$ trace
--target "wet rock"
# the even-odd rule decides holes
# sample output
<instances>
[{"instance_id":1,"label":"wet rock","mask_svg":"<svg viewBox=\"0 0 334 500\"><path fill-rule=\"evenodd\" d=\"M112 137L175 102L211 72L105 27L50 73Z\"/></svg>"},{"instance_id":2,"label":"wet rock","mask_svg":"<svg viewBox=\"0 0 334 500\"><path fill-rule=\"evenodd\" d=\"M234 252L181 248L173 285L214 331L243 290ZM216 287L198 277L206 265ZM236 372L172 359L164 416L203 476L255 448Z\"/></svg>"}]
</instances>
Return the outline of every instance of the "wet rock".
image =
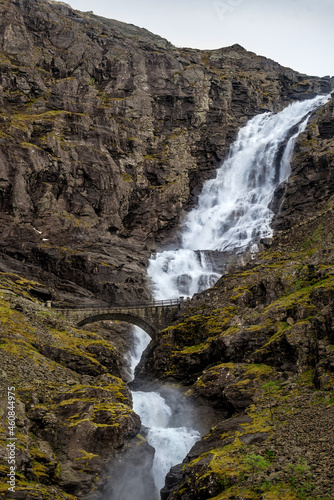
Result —
<instances>
[{"instance_id":1,"label":"wet rock","mask_svg":"<svg viewBox=\"0 0 334 500\"><path fill-rule=\"evenodd\" d=\"M261 366L245 365L235 363L226 363L204 371L194 384L188 394L196 398L202 398L208 401L211 406L227 411L227 415L231 415L248 407L255 402L261 393L261 386L269 377L273 375L273 370L269 367L265 365Z\"/></svg>"},{"instance_id":2,"label":"wet rock","mask_svg":"<svg viewBox=\"0 0 334 500\"><path fill-rule=\"evenodd\" d=\"M240 126L258 112L279 110L286 103L329 91L334 81L304 76L236 46L210 51L175 48L164 39L141 29L86 13L78 14L65 4L33 0L29 2L6 0L0 5L1 87L0 147L1 271L5 274L3 288L31 299L49 299L58 304L105 304L148 299L146 270L149 254L164 243L176 244L175 230L185 211L195 204L203 183L214 175L215 168L225 156ZM333 183L332 141L333 103L318 111L298 141L290 180L278 188L271 206L277 214L274 227L281 232L272 242L262 241L266 254L241 266L238 260L228 255L227 268L220 255L210 254L213 262L229 273L211 290L198 294L182 313L182 318L150 345L140 368L142 376L160 377L188 385L189 396L205 405L215 406L224 417L257 404L262 384L272 377L290 381L285 390L297 390L299 376L323 391L333 386L332 205ZM118 335L110 332L78 331L59 318L13 299L11 309L2 304L1 345L2 353L1 388L15 383L18 390L18 426L24 445L18 451L17 464L31 487L29 495L21 478L16 498L65 498L65 491L81 498L93 498L92 490L102 485L96 478L107 472L111 459L132 443L132 462L139 462L134 450L143 449L150 465L153 452L139 434L140 420L132 411L130 394L118 376L124 373L119 355L107 344ZM174 468L165 485L164 497L197 499L213 497L238 480L234 467L227 481L207 466L220 448L226 449L241 431L244 446L261 446L267 432L261 428L245 431L250 419L245 415L221 423L192 450L185 461L186 469ZM294 447L277 444L293 455L311 429L304 423L305 431L288 432ZM320 485L333 485L331 468L318 475ZM316 474L324 464L312 456ZM128 340L117 340L117 345L123 353ZM279 456L276 467L283 468L284 456ZM187 481L188 492L180 492L183 481ZM151 492L152 477L144 477ZM310 420L320 419L321 415L312 414ZM182 277L185 290L188 277Z\"/></svg>"},{"instance_id":3,"label":"wet rock","mask_svg":"<svg viewBox=\"0 0 334 500\"><path fill-rule=\"evenodd\" d=\"M308 219L319 216L330 208L329 200L333 191L333 171L332 164L333 144L331 131L334 121L334 109L333 98L329 103L318 110L310 120L310 124L297 140L291 167L291 177L285 185L278 188L273 203L273 208L279 206L279 213L274 222L274 227L279 230L302 226Z\"/></svg>"}]
</instances>

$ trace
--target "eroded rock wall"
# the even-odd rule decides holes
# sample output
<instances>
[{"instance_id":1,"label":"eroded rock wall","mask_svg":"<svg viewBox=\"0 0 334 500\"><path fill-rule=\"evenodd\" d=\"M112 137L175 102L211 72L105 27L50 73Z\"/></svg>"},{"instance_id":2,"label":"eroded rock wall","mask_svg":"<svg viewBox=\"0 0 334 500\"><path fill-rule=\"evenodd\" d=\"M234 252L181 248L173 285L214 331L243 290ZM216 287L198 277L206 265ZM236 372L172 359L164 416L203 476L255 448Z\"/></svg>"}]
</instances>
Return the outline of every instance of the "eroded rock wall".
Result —
<instances>
[{"instance_id":1,"label":"eroded rock wall","mask_svg":"<svg viewBox=\"0 0 334 500\"><path fill-rule=\"evenodd\" d=\"M81 303L100 301L114 302L148 297L145 269L148 256L156 246L175 238L175 231L185 210L194 202L204 180L210 177L240 127L252 116L262 111L279 109L290 101L330 90L330 80L301 75L272 61L248 52L239 46L209 51L176 48L162 38L130 25L73 10L65 4L43 1L3 0L0 4L1 15L0 36L0 140L1 238L2 270L14 270L49 284L54 300Z\"/></svg>"},{"instance_id":2,"label":"eroded rock wall","mask_svg":"<svg viewBox=\"0 0 334 500\"><path fill-rule=\"evenodd\" d=\"M218 496L225 499L242 498L297 498L303 494L308 498L332 498L334 493L331 455L332 439L334 364L334 331L333 327L334 299L333 265L334 259L333 177L334 167L333 100L314 115L305 131L298 139L293 159L291 178L277 190L274 202L280 211L274 221L276 230L272 245L242 269L222 277L213 288L195 295L183 312L180 321L165 331L159 341L150 346L142 373L188 385L188 397L224 411L228 419L220 423L192 449L182 464L173 468L167 477L162 499L205 500Z\"/></svg>"},{"instance_id":3,"label":"eroded rock wall","mask_svg":"<svg viewBox=\"0 0 334 500\"><path fill-rule=\"evenodd\" d=\"M139 429L139 418L133 413L118 348L124 341L111 343L109 334L76 329L31 299L76 303L131 300L149 296L145 277L147 259L156 246L176 240L175 230L185 210L195 203L199 189L225 155L238 129L252 116L262 111L280 109L289 102L331 90L331 80L306 77L236 46L212 51L177 49L159 36L126 24L75 11L63 4L44 1L0 0L0 166L1 282L1 387L17 385L18 439L18 498L83 498L95 489L99 474L106 472L109 461L127 441L148 448L144 439L135 437ZM333 406L333 243L332 190L333 106L331 102L317 114L298 142L289 182L278 189L273 203L279 213L274 224L278 232L272 246L244 269L222 278L215 288L196 296L179 320L148 351L144 373L188 386L188 396L232 418L219 424L168 477L163 498L204 499L226 492L226 499L266 494L262 482L273 484L269 498L297 498L288 472L305 455L317 480L316 495L333 497L333 480L326 429L331 430ZM252 451L274 457L271 467L256 479L244 458ZM6 441L2 441L1 458L6 463ZM1 426L5 436L6 426L4 406ZM315 418L320 430L310 427Z\"/></svg>"},{"instance_id":4,"label":"eroded rock wall","mask_svg":"<svg viewBox=\"0 0 334 500\"><path fill-rule=\"evenodd\" d=\"M130 391L124 380L124 362L119 353L117 342L113 342L102 332L75 329L60 315L33 301L26 290L32 283L18 276L4 277L1 273L0 312L1 360L0 379L1 383L0 404L0 454L1 498L36 499L40 500L84 498L96 489L100 477L107 474L112 459L120 448L140 450L152 459L152 450L143 437L137 437L141 427L140 418L132 411L132 399ZM8 489L8 442L15 445L14 461L15 481L14 493ZM14 396L13 410L15 417L11 436L17 440L10 441L8 418L9 412L7 387Z\"/></svg>"}]
</instances>

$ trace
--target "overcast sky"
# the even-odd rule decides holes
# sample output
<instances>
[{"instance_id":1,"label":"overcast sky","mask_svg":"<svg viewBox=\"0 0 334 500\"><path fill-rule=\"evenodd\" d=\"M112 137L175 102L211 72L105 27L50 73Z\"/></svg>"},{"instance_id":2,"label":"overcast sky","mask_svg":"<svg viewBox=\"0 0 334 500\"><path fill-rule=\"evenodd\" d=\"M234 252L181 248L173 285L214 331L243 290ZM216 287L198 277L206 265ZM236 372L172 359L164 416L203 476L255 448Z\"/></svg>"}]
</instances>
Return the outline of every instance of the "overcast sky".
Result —
<instances>
[{"instance_id":1,"label":"overcast sky","mask_svg":"<svg viewBox=\"0 0 334 500\"><path fill-rule=\"evenodd\" d=\"M331 55L334 43L334 0L170 0L166 1L152 0L68 0L67 2L75 9L83 11L92 11L96 14L109 18L131 23L144 28L167 39L177 46L205 49L211 49L223 47L238 43L246 49L275 60L282 65L309 75L323 76L327 75L334 76L334 59Z\"/></svg>"}]
</instances>

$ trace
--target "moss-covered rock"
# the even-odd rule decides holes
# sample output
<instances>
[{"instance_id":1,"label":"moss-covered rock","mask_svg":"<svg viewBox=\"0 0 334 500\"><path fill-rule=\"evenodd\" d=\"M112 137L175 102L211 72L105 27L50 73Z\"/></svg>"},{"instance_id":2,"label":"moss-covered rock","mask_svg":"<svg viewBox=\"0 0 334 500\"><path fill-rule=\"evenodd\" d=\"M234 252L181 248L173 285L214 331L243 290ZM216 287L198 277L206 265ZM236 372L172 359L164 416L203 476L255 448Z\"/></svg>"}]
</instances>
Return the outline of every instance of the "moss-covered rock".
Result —
<instances>
[{"instance_id":1,"label":"moss-covered rock","mask_svg":"<svg viewBox=\"0 0 334 500\"><path fill-rule=\"evenodd\" d=\"M97 16L90 12L79 13L63 3L35 0L17 3L13 0L1 0L0 59L1 64L0 87L0 177L1 201L0 225L3 232L0 247L4 260L2 269L22 274L47 284L55 300L76 303L111 301L148 297L145 270L148 257L161 239L170 240L184 210L193 204L201 186L214 172L240 127L258 112L280 110L287 102L331 90L331 79L305 76L246 50L239 45L210 51L177 48L162 38L143 29ZM331 131L328 127L320 132L325 136Z\"/></svg>"},{"instance_id":2,"label":"moss-covered rock","mask_svg":"<svg viewBox=\"0 0 334 500\"><path fill-rule=\"evenodd\" d=\"M332 445L333 393L333 376L334 252L333 242L334 228L332 215L327 211L293 228L293 232L277 233L270 248L260 254L242 270L223 276L213 288L198 294L187 304L179 321L163 332L159 341L152 347L146 361L146 369L154 376L185 383L188 388L187 395L202 405L203 402L220 410L227 420L221 422L193 447L181 465L175 466L167 476L162 498L167 500L277 499L284 498L295 499L300 498L330 500L333 495L331 461L328 466L329 449Z\"/></svg>"},{"instance_id":3,"label":"moss-covered rock","mask_svg":"<svg viewBox=\"0 0 334 500\"><path fill-rule=\"evenodd\" d=\"M2 295L0 306L1 364L1 431L3 438L0 445L1 468L0 473L4 482L9 472L6 448L8 433L7 387L14 387L16 419L15 437L16 453L16 485L15 498L62 499L81 498L92 489L108 466L117 449L121 448L138 434L140 427L140 419L133 411L130 391L125 383L119 376L119 355L113 345L98 333L73 328L58 314L46 309L40 304L31 300L9 294L7 289ZM15 291L27 290L28 281L15 280ZM2 488L2 497L12 498L8 486ZM2 284L8 283L8 275L1 275Z\"/></svg>"}]
</instances>

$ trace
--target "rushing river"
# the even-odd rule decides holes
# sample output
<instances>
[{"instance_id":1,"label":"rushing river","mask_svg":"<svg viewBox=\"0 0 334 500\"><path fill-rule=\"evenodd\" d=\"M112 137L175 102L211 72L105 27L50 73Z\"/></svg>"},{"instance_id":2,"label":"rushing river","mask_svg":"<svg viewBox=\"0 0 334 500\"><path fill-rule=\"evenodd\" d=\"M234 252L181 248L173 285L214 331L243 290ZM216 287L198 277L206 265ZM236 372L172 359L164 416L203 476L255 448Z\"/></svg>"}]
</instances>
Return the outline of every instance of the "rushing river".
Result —
<instances>
[{"instance_id":1,"label":"rushing river","mask_svg":"<svg viewBox=\"0 0 334 500\"><path fill-rule=\"evenodd\" d=\"M240 130L227 158L217 171L216 177L205 183L197 205L187 216L181 228L181 248L160 252L151 257L148 272L156 299L165 299L189 296L214 284L220 276L211 261L208 251L257 252L259 239L272 236L271 224L273 213L268 207L276 187L288 177L290 170L290 162L295 140L305 128L310 115L315 109L328 101L331 96L320 96L292 104L279 113L264 113L254 117ZM142 494L137 479L131 487L128 480L114 489L113 495L105 498L114 500L155 500L160 497L158 491L164 486L164 478L171 466L181 462L201 434L190 426L187 411L183 411L175 418L175 402L180 395L175 394L173 409L160 392L133 391L134 410L140 415L143 424L147 429L147 440L155 450L152 473L156 490L149 498L147 491ZM131 358L132 372L149 340L145 332L135 329L136 349ZM127 476L133 473L128 470Z\"/></svg>"}]
</instances>

